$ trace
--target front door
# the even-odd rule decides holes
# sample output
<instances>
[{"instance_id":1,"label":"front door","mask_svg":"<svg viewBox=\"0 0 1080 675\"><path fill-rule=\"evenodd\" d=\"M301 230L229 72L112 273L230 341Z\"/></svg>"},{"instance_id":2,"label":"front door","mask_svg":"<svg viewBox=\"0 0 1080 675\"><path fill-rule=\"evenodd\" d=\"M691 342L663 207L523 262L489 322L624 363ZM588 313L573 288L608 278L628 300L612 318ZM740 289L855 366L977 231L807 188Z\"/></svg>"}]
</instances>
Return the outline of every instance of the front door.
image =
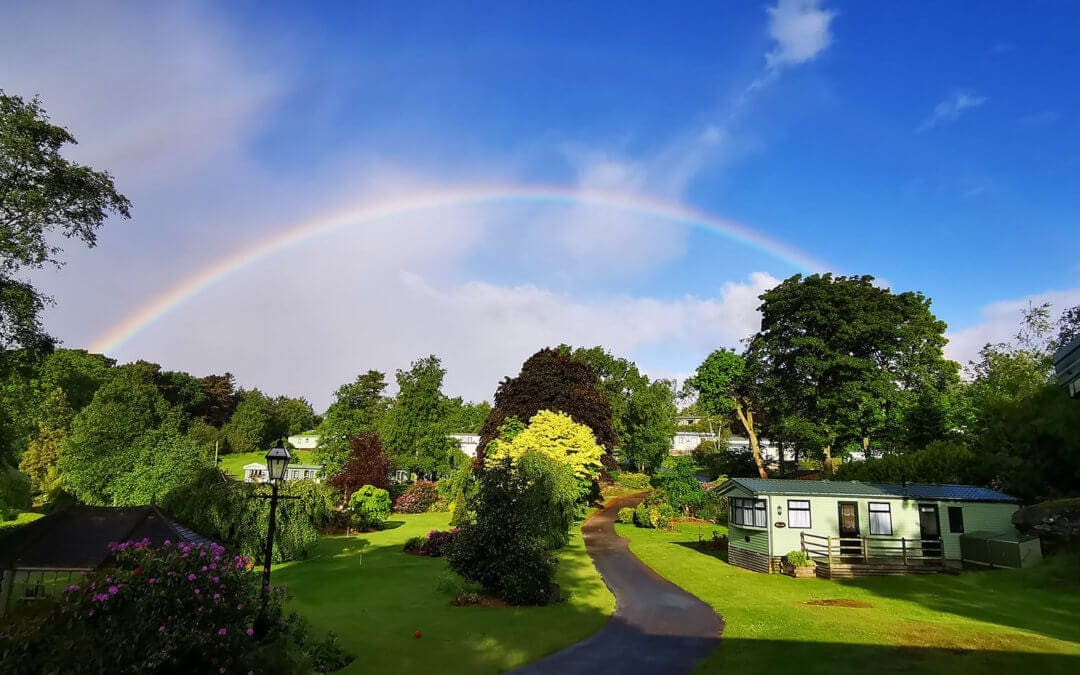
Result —
<instances>
[{"instance_id":1,"label":"front door","mask_svg":"<svg viewBox=\"0 0 1080 675\"><path fill-rule=\"evenodd\" d=\"M838 517L841 555L862 555L861 541L859 541L860 533L857 502L838 502Z\"/></svg>"},{"instance_id":2,"label":"front door","mask_svg":"<svg viewBox=\"0 0 1080 675\"><path fill-rule=\"evenodd\" d=\"M919 504L920 526L920 537L922 541L923 555L929 557L942 557L941 533L938 508L937 504Z\"/></svg>"}]
</instances>

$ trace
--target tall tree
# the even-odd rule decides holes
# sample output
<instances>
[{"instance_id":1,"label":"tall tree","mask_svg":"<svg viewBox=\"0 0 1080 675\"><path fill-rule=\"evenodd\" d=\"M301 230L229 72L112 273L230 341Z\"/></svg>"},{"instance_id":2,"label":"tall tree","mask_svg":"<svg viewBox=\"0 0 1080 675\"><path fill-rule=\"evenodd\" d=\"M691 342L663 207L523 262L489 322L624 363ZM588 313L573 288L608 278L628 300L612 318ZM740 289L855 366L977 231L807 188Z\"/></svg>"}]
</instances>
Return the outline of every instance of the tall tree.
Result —
<instances>
[{"instance_id":1,"label":"tall tree","mask_svg":"<svg viewBox=\"0 0 1080 675\"><path fill-rule=\"evenodd\" d=\"M311 430L315 427L315 415L312 406L306 399L283 396L278 396L273 400L274 408L275 429L279 436L288 436Z\"/></svg>"},{"instance_id":2,"label":"tall tree","mask_svg":"<svg viewBox=\"0 0 1080 675\"><path fill-rule=\"evenodd\" d=\"M19 463L19 469L29 478L32 495L47 495L59 487L59 477L58 466L61 447L68 435L68 429L74 414L61 387L57 387L51 392L42 408L41 416L37 423L38 427L37 432L31 440Z\"/></svg>"},{"instance_id":3,"label":"tall tree","mask_svg":"<svg viewBox=\"0 0 1080 675\"><path fill-rule=\"evenodd\" d=\"M744 358L730 351L721 349L711 353L697 369L695 375L688 379L686 385L698 393L697 405L707 414L727 417L734 411L742 425L749 440L754 461L761 478L767 478L768 474L761 456L755 413L757 407L745 374L746 364Z\"/></svg>"},{"instance_id":4,"label":"tall tree","mask_svg":"<svg viewBox=\"0 0 1080 675\"><path fill-rule=\"evenodd\" d=\"M389 407L391 401L385 394L387 384L383 373L372 369L357 376L355 380L338 388L334 395L334 402L330 405L318 427L319 444L315 452L315 459L324 465L324 472L328 475L333 475L341 469L350 454L350 438L377 426Z\"/></svg>"},{"instance_id":5,"label":"tall tree","mask_svg":"<svg viewBox=\"0 0 1080 675\"><path fill-rule=\"evenodd\" d=\"M144 456L144 437L153 432L160 431L168 435L180 436L180 413L168 404L146 370L131 364L116 368L114 376L96 392L91 403L78 413L72 421L70 433L61 446L58 465L63 487L86 504L103 505L132 503L127 493L120 489L121 477L136 471Z\"/></svg>"},{"instance_id":6,"label":"tall tree","mask_svg":"<svg viewBox=\"0 0 1080 675\"><path fill-rule=\"evenodd\" d=\"M834 454L858 448L868 452L873 441L888 442L889 416L914 404L922 391L941 387L949 372L955 373L957 366L943 357L945 324L930 312L930 301L918 292L895 293L874 285L872 276L850 277L826 275L793 276L761 296L762 329L750 340L747 352L748 370L761 392L777 392L781 405L766 407L785 419L788 429L803 429L803 442L823 453L826 471L832 471Z\"/></svg>"},{"instance_id":7,"label":"tall tree","mask_svg":"<svg viewBox=\"0 0 1080 675\"><path fill-rule=\"evenodd\" d=\"M276 423L274 401L256 389L241 394L241 400L229 422L222 428L231 452L242 453L266 449L281 437Z\"/></svg>"},{"instance_id":8,"label":"tall tree","mask_svg":"<svg viewBox=\"0 0 1080 675\"><path fill-rule=\"evenodd\" d=\"M499 436L499 428L512 416L520 420L528 420L541 410L559 411L570 415L574 421L589 427L599 443L609 453L619 444L619 438L614 426L611 403L600 386L599 378L590 364L573 358L563 350L545 348L530 357L524 363L518 376L514 378L504 378L495 395L495 404L482 429L478 455L482 460L485 446Z\"/></svg>"},{"instance_id":9,"label":"tall tree","mask_svg":"<svg viewBox=\"0 0 1080 675\"><path fill-rule=\"evenodd\" d=\"M350 452L341 469L330 476L328 481L330 485L344 493L344 501L348 501L350 494L365 485L370 485L383 489L389 489L389 476L392 466L391 460L385 451L378 433L371 429L363 430L349 438Z\"/></svg>"},{"instance_id":10,"label":"tall tree","mask_svg":"<svg viewBox=\"0 0 1080 675\"><path fill-rule=\"evenodd\" d=\"M381 434L396 466L407 469L423 476L439 476L448 474L453 468L453 452L457 444L448 437L449 406L447 397L441 391L445 370L437 356L432 355L412 363L409 371L397 370L396 377L399 390L381 425Z\"/></svg>"},{"instance_id":11,"label":"tall tree","mask_svg":"<svg viewBox=\"0 0 1080 675\"><path fill-rule=\"evenodd\" d=\"M652 382L649 377L641 373L634 362L624 358L615 357L600 346L587 349L580 348L571 352L573 358L589 363L597 374L601 388L611 404L613 425L621 444L620 454L640 470L654 471L668 454L675 431L677 411L675 403L674 383L660 380ZM559 350L568 351L569 347L562 345Z\"/></svg>"},{"instance_id":12,"label":"tall tree","mask_svg":"<svg viewBox=\"0 0 1080 675\"><path fill-rule=\"evenodd\" d=\"M214 427L221 428L229 421L239 403L240 397L235 385L235 378L231 373L227 372L222 375L208 375L200 378L203 395L199 405L193 410L194 415Z\"/></svg>"},{"instance_id":13,"label":"tall tree","mask_svg":"<svg viewBox=\"0 0 1080 675\"><path fill-rule=\"evenodd\" d=\"M40 313L50 299L17 275L24 270L38 269L50 264L60 268L58 236L79 240L91 247L95 246L97 230L110 215L129 217L130 201L117 191L109 174L80 165L64 158L61 151L64 146L76 143L75 138L65 128L51 124L38 99L27 100L0 91L0 348L35 347L53 343L40 324Z\"/></svg>"}]
</instances>

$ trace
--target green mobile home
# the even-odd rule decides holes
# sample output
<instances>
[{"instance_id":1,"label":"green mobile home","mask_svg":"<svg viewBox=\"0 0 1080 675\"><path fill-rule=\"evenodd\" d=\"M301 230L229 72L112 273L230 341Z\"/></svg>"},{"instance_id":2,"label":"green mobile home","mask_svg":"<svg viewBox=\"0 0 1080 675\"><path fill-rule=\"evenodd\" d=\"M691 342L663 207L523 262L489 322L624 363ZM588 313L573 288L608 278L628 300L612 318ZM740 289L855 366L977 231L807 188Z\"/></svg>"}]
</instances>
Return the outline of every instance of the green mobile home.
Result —
<instances>
[{"instance_id":1,"label":"green mobile home","mask_svg":"<svg viewBox=\"0 0 1080 675\"><path fill-rule=\"evenodd\" d=\"M833 577L928 572L962 564L960 538L965 532L986 531L1016 536L1011 519L1019 504L1017 499L993 490L973 486L734 478L714 489L729 498L729 563L751 570L766 573L779 571L782 558L791 551L805 551L817 564L819 576Z\"/></svg>"}]
</instances>

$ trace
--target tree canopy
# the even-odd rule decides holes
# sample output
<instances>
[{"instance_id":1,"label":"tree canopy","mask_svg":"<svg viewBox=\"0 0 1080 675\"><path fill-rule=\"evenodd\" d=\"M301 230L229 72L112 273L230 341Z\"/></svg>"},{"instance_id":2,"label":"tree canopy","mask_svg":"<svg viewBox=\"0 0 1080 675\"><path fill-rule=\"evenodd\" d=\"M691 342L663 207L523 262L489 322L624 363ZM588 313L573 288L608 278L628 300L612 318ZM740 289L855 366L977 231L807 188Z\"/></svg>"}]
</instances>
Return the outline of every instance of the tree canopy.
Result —
<instances>
[{"instance_id":1,"label":"tree canopy","mask_svg":"<svg viewBox=\"0 0 1080 675\"><path fill-rule=\"evenodd\" d=\"M396 377L399 390L381 425L381 435L393 458L395 466L426 476L445 476L452 471L460 453L455 442L448 437L451 403L441 390L445 371L438 357L432 355L412 363L409 370L397 370Z\"/></svg>"},{"instance_id":2,"label":"tree canopy","mask_svg":"<svg viewBox=\"0 0 1080 675\"><path fill-rule=\"evenodd\" d=\"M525 361L518 376L513 378L505 378L496 391L495 404L482 427L478 455L481 459L488 443L498 437L500 427L511 417L527 421L543 409L567 413L574 421L589 427L599 444L609 452L618 446L619 438L614 426L611 403L600 386L598 376L589 363L575 359L563 350L544 348Z\"/></svg>"},{"instance_id":3,"label":"tree canopy","mask_svg":"<svg viewBox=\"0 0 1080 675\"><path fill-rule=\"evenodd\" d=\"M76 239L91 247L95 246L97 230L111 214L129 218L130 202L115 189L111 175L65 159L61 149L77 140L65 128L52 124L37 98L29 100L0 91L0 348L39 347L53 343L40 324L40 312L50 299L42 294L29 282L16 276L23 271L48 265L61 266L58 238Z\"/></svg>"},{"instance_id":4,"label":"tree canopy","mask_svg":"<svg viewBox=\"0 0 1080 675\"><path fill-rule=\"evenodd\" d=\"M326 475L333 475L338 472L347 460L350 450L350 438L364 431L377 428L390 405L391 401L385 394L387 384L383 372L370 370L357 376L354 381L343 385L336 390L334 398L318 427L319 444L314 457L324 464Z\"/></svg>"},{"instance_id":5,"label":"tree canopy","mask_svg":"<svg viewBox=\"0 0 1080 675\"><path fill-rule=\"evenodd\" d=\"M489 446L485 459L488 466L495 466L508 457L514 465L526 454L532 452L539 453L570 467L580 480L595 481L602 466L601 459L604 450L598 445L592 432L586 425L576 423L568 414L544 410L534 415L525 428L513 434L511 439L496 439Z\"/></svg>"}]
</instances>

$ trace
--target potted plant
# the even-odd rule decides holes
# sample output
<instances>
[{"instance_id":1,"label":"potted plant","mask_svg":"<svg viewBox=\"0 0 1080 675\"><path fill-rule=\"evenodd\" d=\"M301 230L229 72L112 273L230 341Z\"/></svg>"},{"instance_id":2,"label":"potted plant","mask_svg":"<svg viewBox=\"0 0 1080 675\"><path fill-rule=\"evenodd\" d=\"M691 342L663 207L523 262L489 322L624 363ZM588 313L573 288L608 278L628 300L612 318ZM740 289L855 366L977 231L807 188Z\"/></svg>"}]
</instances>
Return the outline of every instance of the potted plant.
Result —
<instances>
[{"instance_id":1,"label":"potted plant","mask_svg":"<svg viewBox=\"0 0 1080 675\"><path fill-rule=\"evenodd\" d=\"M805 578L815 576L815 563L802 551L790 551L784 558L782 562L782 572L787 575L796 578Z\"/></svg>"}]
</instances>

